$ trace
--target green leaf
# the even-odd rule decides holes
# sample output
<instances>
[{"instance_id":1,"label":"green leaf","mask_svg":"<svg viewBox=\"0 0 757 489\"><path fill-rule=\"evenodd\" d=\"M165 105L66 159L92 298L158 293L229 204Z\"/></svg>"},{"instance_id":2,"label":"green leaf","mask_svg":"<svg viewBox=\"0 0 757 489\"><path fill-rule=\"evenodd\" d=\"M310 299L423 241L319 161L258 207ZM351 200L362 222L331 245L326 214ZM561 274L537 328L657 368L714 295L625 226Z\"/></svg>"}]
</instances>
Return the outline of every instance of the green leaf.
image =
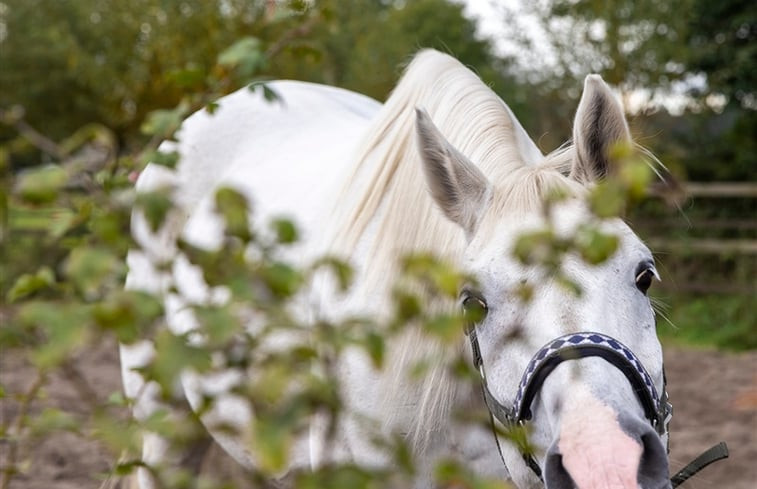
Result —
<instances>
[{"instance_id":1,"label":"green leaf","mask_svg":"<svg viewBox=\"0 0 757 489\"><path fill-rule=\"evenodd\" d=\"M380 471L370 471L365 468L349 463L342 464L328 464L311 471L301 471L296 476L296 481L294 487L301 489L320 489L324 488L355 489L373 489L377 487L392 487L384 484L380 484L381 479L386 476Z\"/></svg>"},{"instance_id":2,"label":"green leaf","mask_svg":"<svg viewBox=\"0 0 757 489\"><path fill-rule=\"evenodd\" d=\"M79 215L68 208L60 207L32 207L24 205L19 206L11 203L8 210L8 216L10 228L15 231L39 231L48 233L51 237L56 239L61 237L70 229L79 222Z\"/></svg>"},{"instance_id":3,"label":"green leaf","mask_svg":"<svg viewBox=\"0 0 757 489\"><path fill-rule=\"evenodd\" d=\"M268 364L258 372L257 377L254 383L251 387L255 399L271 405L280 402L292 378L292 365L287 365L274 357L274 361Z\"/></svg>"},{"instance_id":4,"label":"green leaf","mask_svg":"<svg viewBox=\"0 0 757 489\"><path fill-rule=\"evenodd\" d=\"M68 174L61 166L49 165L22 173L18 178L16 190L22 199L28 202L38 204L52 202L57 198L59 192L66 184L68 180Z\"/></svg>"},{"instance_id":5,"label":"green leaf","mask_svg":"<svg viewBox=\"0 0 757 489\"><path fill-rule=\"evenodd\" d=\"M249 78L262 69L266 64L267 60L261 43L259 39L252 37L246 37L239 40L222 52L218 58L218 64L225 67L236 70L239 75L244 78Z\"/></svg>"},{"instance_id":6,"label":"green leaf","mask_svg":"<svg viewBox=\"0 0 757 489\"><path fill-rule=\"evenodd\" d=\"M534 293L533 286L526 282L522 282L517 284L514 292L515 294L521 302L526 303L530 302L533 298Z\"/></svg>"},{"instance_id":7,"label":"green leaf","mask_svg":"<svg viewBox=\"0 0 757 489\"><path fill-rule=\"evenodd\" d=\"M293 429L288 423L277 422L271 419L260 419L256 418L253 424L253 435L254 439L253 446L261 469L265 472L272 474L280 472L286 465L289 457L289 451L292 443Z\"/></svg>"},{"instance_id":8,"label":"green leaf","mask_svg":"<svg viewBox=\"0 0 757 489\"><path fill-rule=\"evenodd\" d=\"M265 265L261 270L261 277L264 281L267 287L276 297L283 298L290 297L298 291L303 281L301 273L287 264L279 262L273 262Z\"/></svg>"},{"instance_id":9,"label":"green leaf","mask_svg":"<svg viewBox=\"0 0 757 489\"><path fill-rule=\"evenodd\" d=\"M51 220L47 228L47 230L50 236L56 239L62 237L71 229L79 223L79 215L68 209L61 208L59 209L54 209L51 215Z\"/></svg>"},{"instance_id":10,"label":"green leaf","mask_svg":"<svg viewBox=\"0 0 757 489\"><path fill-rule=\"evenodd\" d=\"M172 151L168 152L159 150L157 150L149 154L149 162L155 164L169 168L174 169L179 161L180 157L178 151Z\"/></svg>"},{"instance_id":11,"label":"green leaf","mask_svg":"<svg viewBox=\"0 0 757 489\"><path fill-rule=\"evenodd\" d=\"M128 290L120 290L111 294L104 300L93 306L92 316L97 325L102 328L114 332L119 342L128 344L143 338L146 330L157 320L162 317L163 311L161 302L155 297L145 292Z\"/></svg>"},{"instance_id":12,"label":"green leaf","mask_svg":"<svg viewBox=\"0 0 757 489\"><path fill-rule=\"evenodd\" d=\"M276 234L278 244L291 244L296 242L299 238L297 229L292 221L285 219L276 219L271 222L271 226Z\"/></svg>"},{"instance_id":13,"label":"green leaf","mask_svg":"<svg viewBox=\"0 0 757 489\"><path fill-rule=\"evenodd\" d=\"M114 286L122 281L127 270L122 260L107 248L93 247L84 245L73 249L64 263L63 269L65 274L86 297L92 297L101 292L107 286Z\"/></svg>"},{"instance_id":14,"label":"green leaf","mask_svg":"<svg viewBox=\"0 0 757 489\"><path fill-rule=\"evenodd\" d=\"M57 431L65 431L78 432L80 428L80 422L71 414L56 408L46 407L39 413L30 418L29 427L33 436L44 436Z\"/></svg>"},{"instance_id":15,"label":"green leaf","mask_svg":"<svg viewBox=\"0 0 757 489\"><path fill-rule=\"evenodd\" d=\"M55 277L53 271L47 267L42 267L34 274L25 274L19 277L13 285L7 294L7 298L9 302L13 302L17 300L28 296L43 289L50 287L55 284Z\"/></svg>"},{"instance_id":16,"label":"green leaf","mask_svg":"<svg viewBox=\"0 0 757 489\"><path fill-rule=\"evenodd\" d=\"M223 307L205 306L195 306L194 311L197 318L201 324L201 329L207 340L208 346L218 345L222 345L229 341L236 334L242 332L242 326L237 316L233 314L228 306Z\"/></svg>"},{"instance_id":17,"label":"green leaf","mask_svg":"<svg viewBox=\"0 0 757 489\"><path fill-rule=\"evenodd\" d=\"M253 92L260 90L262 93L265 100L270 103L275 102L281 101L282 99L278 92L270 88L269 84L263 81L255 81L248 85L248 89Z\"/></svg>"},{"instance_id":18,"label":"green leaf","mask_svg":"<svg viewBox=\"0 0 757 489\"><path fill-rule=\"evenodd\" d=\"M405 271L410 277L414 277L430 283L435 290L453 298L457 296L465 277L461 274L452 266L441 261L432 255L426 254L419 254L403 258L403 267Z\"/></svg>"},{"instance_id":19,"label":"green leaf","mask_svg":"<svg viewBox=\"0 0 757 489\"><path fill-rule=\"evenodd\" d=\"M221 187L216 191L215 198L215 203L217 211L223 216L226 224L226 233L232 236L236 236L244 241L248 241L252 238L252 234L249 228L249 203L246 197L241 193L235 189L228 187Z\"/></svg>"},{"instance_id":20,"label":"green leaf","mask_svg":"<svg viewBox=\"0 0 757 489\"><path fill-rule=\"evenodd\" d=\"M325 257L316 261L312 268L315 269L325 266L335 275L338 283L339 290L343 292L347 290L352 283L353 277L354 275L352 267L347 263L335 257Z\"/></svg>"},{"instance_id":21,"label":"green leaf","mask_svg":"<svg viewBox=\"0 0 757 489\"><path fill-rule=\"evenodd\" d=\"M156 232L163 224L168 214L174 206L173 202L170 195L172 190L168 187L164 187L150 192L142 192L137 195L136 204L143 214L148 223L152 232Z\"/></svg>"},{"instance_id":22,"label":"green leaf","mask_svg":"<svg viewBox=\"0 0 757 489\"><path fill-rule=\"evenodd\" d=\"M424 326L427 332L441 339L446 343L450 343L458 340L463 333L464 327L464 321L461 315L455 315L441 314L430 318L425 322Z\"/></svg>"},{"instance_id":23,"label":"green leaf","mask_svg":"<svg viewBox=\"0 0 757 489\"><path fill-rule=\"evenodd\" d=\"M29 328L35 328L43 333L44 342L30 354L32 361L38 368L47 369L57 366L78 348L86 344L91 336L90 321L90 307L79 304L62 304L55 302L27 302L20 306L18 317L19 322Z\"/></svg>"},{"instance_id":24,"label":"green leaf","mask_svg":"<svg viewBox=\"0 0 757 489\"><path fill-rule=\"evenodd\" d=\"M599 183L593 188L589 194L588 199L589 208L597 217L604 218L609 218L621 215L626 206L626 194L622 185L616 180L609 179Z\"/></svg>"},{"instance_id":25,"label":"green leaf","mask_svg":"<svg viewBox=\"0 0 757 489\"><path fill-rule=\"evenodd\" d=\"M156 110L149 113L140 128L143 134L154 136L164 139L170 138L181 125L188 113L189 109L188 104L183 102L173 109L166 109Z\"/></svg>"},{"instance_id":26,"label":"green leaf","mask_svg":"<svg viewBox=\"0 0 757 489\"><path fill-rule=\"evenodd\" d=\"M118 251L124 254L127 252L130 244L129 236L130 228L130 213L126 208L113 210L107 208L104 212L99 210L92 215L89 221L92 234L101 242L107 245L114 251Z\"/></svg>"},{"instance_id":27,"label":"green leaf","mask_svg":"<svg viewBox=\"0 0 757 489\"><path fill-rule=\"evenodd\" d=\"M93 438L108 449L111 455L113 460L121 457L125 453L140 453L143 433L143 428L133 420L129 419L125 419L106 412L98 412L91 421ZM118 465L116 472L122 471L128 473L125 466ZM121 404L118 406L123 406L126 404Z\"/></svg>"},{"instance_id":28,"label":"green leaf","mask_svg":"<svg viewBox=\"0 0 757 489\"><path fill-rule=\"evenodd\" d=\"M580 297L582 295L583 291L582 287L576 281L569 277L568 277L561 273L559 273L554 277L558 285L565 289L576 297Z\"/></svg>"},{"instance_id":29,"label":"green leaf","mask_svg":"<svg viewBox=\"0 0 757 489\"><path fill-rule=\"evenodd\" d=\"M123 393L119 391L115 391L110 394L107 399L107 404L115 406L124 407L128 406L129 404L128 400L125 398Z\"/></svg>"},{"instance_id":30,"label":"green leaf","mask_svg":"<svg viewBox=\"0 0 757 489\"><path fill-rule=\"evenodd\" d=\"M525 233L518 236L512 251L514 257L524 264L543 264L551 260L554 253L554 246L558 240L551 230L539 230Z\"/></svg>"},{"instance_id":31,"label":"green leaf","mask_svg":"<svg viewBox=\"0 0 757 489\"><path fill-rule=\"evenodd\" d=\"M395 315L397 316L398 320L404 323L416 318L422 313L422 307L419 298L414 294L397 289L393 292L395 306L396 310Z\"/></svg>"},{"instance_id":32,"label":"green leaf","mask_svg":"<svg viewBox=\"0 0 757 489\"><path fill-rule=\"evenodd\" d=\"M210 101L205 105L204 110L210 115L214 115L220 106L219 102L214 101Z\"/></svg>"},{"instance_id":33,"label":"green leaf","mask_svg":"<svg viewBox=\"0 0 757 489\"><path fill-rule=\"evenodd\" d=\"M621 178L628 190L628 198L635 201L642 199L646 194L653 177L653 172L649 165L639 157L628 160L621 168L619 176Z\"/></svg>"},{"instance_id":34,"label":"green leaf","mask_svg":"<svg viewBox=\"0 0 757 489\"><path fill-rule=\"evenodd\" d=\"M378 369L382 368L385 355L385 350L386 346L385 344L384 337L373 331L369 331L367 335L364 338L362 344L364 348L369 355L372 361L374 367Z\"/></svg>"},{"instance_id":35,"label":"green leaf","mask_svg":"<svg viewBox=\"0 0 757 489\"><path fill-rule=\"evenodd\" d=\"M163 330L156 335L155 342L155 350L159 353L154 359L144 370L148 379L157 381L165 395L173 391L174 385L179 379L179 375L183 370L188 369L198 372L207 371L211 366L210 350L204 348L196 347L189 344L185 336L177 336L169 331Z\"/></svg>"},{"instance_id":36,"label":"green leaf","mask_svg":"<svg viewBox=\"0 0 757 489\"><path fill-rule=\"evenodd\" d=\"M510 487L506 481L492 479L491 480L476 476L471 470L461 465L458 461L452 460L441 460L435 467L435 477L440 487L479 489L506 489Z\"/></svg>"},{"instance_id":37,"label":"green leaf","mask_svg":"<svg viewBox=\"0 0 757 489\"><path fill-rule=\"evenodd\" d=\"M618 248L619 240L616 235L604 233L595 227L591 226L584 226L578 230L575 239L575 245L583 260L588 263L594 265L600 264L610 258Z\"/></svg>"},{"instance_id":38,"label":"green leaf","mask_svg":"<svg viewBox=\"0 0 757 489\"><path fill-rule=\"evenodd\" d=\"M166 76L167 81L173 82L180 87L185 88L192 88L201 87L205 80L206 76L206 71L199 66L189 63L182 69L177 69L169 72Z\"/></svg>"}]
</instances>

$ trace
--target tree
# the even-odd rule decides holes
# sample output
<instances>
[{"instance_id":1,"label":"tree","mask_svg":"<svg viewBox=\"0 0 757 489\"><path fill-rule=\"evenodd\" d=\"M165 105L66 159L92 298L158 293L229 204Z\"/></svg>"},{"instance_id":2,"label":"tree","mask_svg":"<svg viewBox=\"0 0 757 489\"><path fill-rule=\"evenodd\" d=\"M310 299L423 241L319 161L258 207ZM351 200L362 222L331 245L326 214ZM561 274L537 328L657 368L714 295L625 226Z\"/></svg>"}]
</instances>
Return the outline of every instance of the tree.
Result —
<instances>
[{"instance_id":1,"label":"tree","mask_svg":"<svg viewBox=\"0 0 757 489\"><path fill-rule=\"evenodd\" d=\"M402 63L421 47L435 47L451 52L480 72L494 87L508 87L502 61L492 55L490 42L477 38L474 23L463 15L463 6L446 0L421 0L408 3L378 0L357 0L353 2L326 0L310 3L293 0L283 3L236 0L227 1L141 0L114 3L103 0L84 0L72 3L47 0L10 0L0 15L6 34L0 38L0 110L15 117L20 106L26 122L54 141L71 134L84 124L95 122L111 129L122 146L139 144L143 140L138 122L154 109L175 107L187 90L218 92L219 96L251 80L247 78L224 87L210 87L208 74L220 53L240 37L255 38L267 59L254 69L257 77L299 79L346 87L380 99L385 97L400 74ZM12 138L14 133L6 128L0 139Z\"/></svg>"},{"instance_id":2,"label":"tree","mask_svg":"<svg viewBox=\"0 0 757 489\"><path fill-rule=\"evenodd\" d=\"M0 45L0 107L23 106L27 121L41 132L54 139L69 135L85 123L97 122L114 130L123 143L131 141L139 134L138 124L148 112L160 107L170 107L178 102L184 90L203 88L204 78L221 50L246 33L263 31L264 3L235 0L222 2L197 2L141 0L130 2L110 2L102 0L85 0L74 2L61 2L46 0L11 0L3 13L2 21L8 31Z\"/></svg>"},{"instance_id":3,"label":"tree","mask_svg":"<svg viewBox=\"0 0 757 489\"><path fill-rule=\"evenodd\" d=\"M757 85L757 9L753 2L742 0L726 0L715 2L697 0L693 2L688 42L689 54L688 69L706 74L707 78L707 92L719 93L749 109L757 110L757 99L755 93Z\"/></svg>"},{"instance_id":4,"label":"tree","mask_svg":"<svg viewBox=\"0 0 757 489\"><path fill-rule=\"evenodd\" d=\"M321 0L314 5L322 21L316 23L310 35L293 43L271 65L271 75L309 80L350 89L381 100L387 96L401 73L403 64L420 48L434 48L452 54L477 71L496 90L512 89L512 77L507 71L508 61L494 56L491 42L477 36L475 23L465 16L463 5L447 0L418 0L411 2L372 0L356 0L349 2L334 0Z\"/></svg>"},{"instance_id":5,"label":"tree","mask_svg":"<svg viewBox=\"0 0 757 489\"><path fill-rule=\"evenodd\" d=\"M684 41L687 17L685 13L690 0L674 0L663 2L651 0L612 0L606 1L584 0L554 0L545 2L521 3L525 13L518 15L512 11L508 11L509 32L521 46L531 50L530 66L525 69L540 80L551 80L550 85L566 87L575 92L574 81L590 73L600 73L610 83L626 91L667 85L684 74L684 60L680 52L680 45ZM525 27L517 22L525 15L534 20L545 36L535 39L524 32ZM533 58L548 53L552 66L545 66L545 60Z\"/></svg>"}]
</instances>

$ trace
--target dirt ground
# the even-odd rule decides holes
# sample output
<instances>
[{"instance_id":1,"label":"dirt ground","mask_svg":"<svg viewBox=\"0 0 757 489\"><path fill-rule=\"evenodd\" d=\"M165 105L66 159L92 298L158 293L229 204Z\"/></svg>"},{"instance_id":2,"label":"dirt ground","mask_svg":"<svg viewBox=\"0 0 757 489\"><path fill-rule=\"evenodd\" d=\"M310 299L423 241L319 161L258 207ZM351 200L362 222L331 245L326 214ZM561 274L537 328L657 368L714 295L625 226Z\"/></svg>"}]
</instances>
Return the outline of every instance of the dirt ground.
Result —
<instances>
[{"instance_id":1,"label":"dirt ground","mask_svg":"<svg viewBox=\"0 0 757 489\"><path fill-rule=\"evenodd\" d=\"M730 459L712 465L681 487L688 489L722 488L733 489L757 489L757 351L739 355L708 351L667 348L665 354L669 391L675 409L672 424L671 471L675 472L703 451L721 440L727 441L731 455ZM105 450L93 442L70 433L61 433L42 440L33 449L31 460L11 481L9 489L98 489L111 461ZM83 354L77 364L93 388L93 394L103 399L120 388L116 347L111 345L104 349ZM0 398L0 416L6 422L18 411L10 394L23 391L32 382L33 372L23 366L23 360L9 355L0 355L0 380L6 391L6 398ZM87 414L70 382L58 375L45 391L47 403L80 415ZM10 446L0 438L0 465L4 464Z\"/></svg>"}]
</instances>

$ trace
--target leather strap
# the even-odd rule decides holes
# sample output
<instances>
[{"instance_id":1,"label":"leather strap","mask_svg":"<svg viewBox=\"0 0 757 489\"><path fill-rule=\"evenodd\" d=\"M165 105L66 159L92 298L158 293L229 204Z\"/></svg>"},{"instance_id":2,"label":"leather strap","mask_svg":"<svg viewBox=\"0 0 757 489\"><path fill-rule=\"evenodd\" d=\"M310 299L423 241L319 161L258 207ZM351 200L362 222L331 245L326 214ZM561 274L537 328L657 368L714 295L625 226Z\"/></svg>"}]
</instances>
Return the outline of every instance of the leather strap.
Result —
<instances>
[{"instance_id":1,"label":"leather strap","mask_svg":"<svg viewBox=\"0 0 757 489\"><path fill-rule=\"evenodd\" d=\"M729 454L727 446L725 442L721 442L707 450L688 464L671 478L672 489L674 489L683 483L698 472L712 463L723 459L728 458Z\"/></svg>"}]
</instances>

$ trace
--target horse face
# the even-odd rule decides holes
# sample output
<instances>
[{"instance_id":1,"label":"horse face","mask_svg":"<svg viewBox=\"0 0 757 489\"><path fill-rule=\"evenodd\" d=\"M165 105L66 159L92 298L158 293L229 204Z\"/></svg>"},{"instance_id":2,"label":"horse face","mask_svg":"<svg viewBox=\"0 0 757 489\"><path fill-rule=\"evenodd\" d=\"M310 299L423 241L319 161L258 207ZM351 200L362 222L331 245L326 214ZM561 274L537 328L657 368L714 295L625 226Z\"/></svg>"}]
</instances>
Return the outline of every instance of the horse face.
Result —
<instances>
[{"instance_id":1,"label":"horse face","mask_svg":"<svg viewBox=\"0 0 757 489\"><path fill-rule=\"evenodd\" d=\"M485 302L487 312L476 328L489 389L502 406L509 406L514 402L519 382L530 360L542 346L559 337L580 332L598 332L616 339L633 351L655 381L657 391L662 393L662 354L656 334L653 310L645 293L648 281L655 273L650 252L620 220L604 224L604 231L619 236L619 248L609 260L597 266L587 264L577 257L567 256L561 267L562 273L580 288L580 295L562 285L538 266L523 266L510 253L516 236L540 225L541 218L535 214L523 220L523 216L500 219L497 231L474 237L466 252L466 267L476 279L476 285L463 293L462 300L469 294ZM531 439L549 487L572 487L571 479L580 487L606 487L610 476L627 481L629 487L637 487L637 476L662 481L667 481L667 465L664 444L648 420L632 386L620 370L601 358L592 357L563 362L546 378L532 404ZM578 202L567 202L556 210L558 232L567 234L590 217ZM522 462L518 450L509 450L512 461L508 463L512 476L526 479L532 475ZM526 286L531 290L530 300L524 300L518 292Z\"/></svg>"},{"instance_id":2,"label":"horse face","mask_svg":"<svg viewBox=\"0 0 757 489\"><path fill-rule=\"evenodd\" d=\"M501 204L509 199L514 186L502 187L489 180L476 166L443 139L426 114L419 111L417 121L419 147L432 196L446 216L464 230L468 239L464 264L477 282L462 294L463 301L470 296L486 305L486 315L475 326L489 390L502 406L511 406L515 399L519 381L531 358L543 345L560 336L585 331L601 333L622 342L636 355L652 378L658 393L663 391L662 352L656 336L654 316L646 291L652 279L657 277L651 253L619 218L601 223L604 232L617 236L619 247L607 261L595 266L569 255L561 263L561 273L580 288L580 295L565 287L538 265L524 265L512 256L513 244L520 234L546 225L540 206L525 206L515 211ZM546 378L531 405L530 438L548 489L616 487L669 487L665 442L651 425L632 386L622 372L603 358L589 357L560 363ZM575 159L571 171L572 181L587 185L608 174L608 149L619 141L631 139L620 107L603 81L598 76L589 76L577 113L574 132ZM578 227L593 220L582 200L567 199L553 206L551 222L557 235L570 236ZM504 442L502 452L511 475L518 486L527 486L535 478L516 446ZM527 287L533 293L527 301L518 292ZM539 168L523 170L534 178Z\"/></svg>"}]
</instances>

